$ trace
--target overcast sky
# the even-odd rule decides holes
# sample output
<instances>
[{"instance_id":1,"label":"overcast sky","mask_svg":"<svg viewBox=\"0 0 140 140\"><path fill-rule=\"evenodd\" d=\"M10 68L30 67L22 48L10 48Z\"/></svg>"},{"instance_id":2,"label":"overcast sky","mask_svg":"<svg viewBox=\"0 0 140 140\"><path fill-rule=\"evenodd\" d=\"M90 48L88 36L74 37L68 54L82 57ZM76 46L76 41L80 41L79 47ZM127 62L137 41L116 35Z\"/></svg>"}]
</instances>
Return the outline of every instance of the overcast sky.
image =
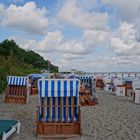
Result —
<instances>
[{"instance_id":1,"label":"overcast sky","mask_svg":"<svg viewBox=\"0 0 140 140\"><path fill-rule=\"evenodd\" d=\"M14 39L20 47L36 51L46 59L50 60L53 64L57 65L61 68L66 69L73 69L73 68L89 72L108 71L140 71L140 0L70 0L36 0L32 1L26 0L0 0L0 41L7 39Z\"/></svg>"}]
</instances>

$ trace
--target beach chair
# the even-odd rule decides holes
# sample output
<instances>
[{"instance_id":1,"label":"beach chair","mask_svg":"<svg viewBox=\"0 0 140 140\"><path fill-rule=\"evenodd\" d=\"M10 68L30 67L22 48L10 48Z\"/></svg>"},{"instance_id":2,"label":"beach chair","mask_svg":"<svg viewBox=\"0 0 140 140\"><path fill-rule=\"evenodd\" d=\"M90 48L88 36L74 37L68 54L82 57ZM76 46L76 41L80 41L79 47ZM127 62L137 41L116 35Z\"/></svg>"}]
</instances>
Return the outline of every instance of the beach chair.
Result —
<instances>
[{"instance_id":1,"label":"beach chair","mask_svg":"<svg viewBox=\"0 0 140 140\"><path fill-rule=\"evenodd\" d=\"M115 95L118 96L125 96L124 93L125 95L125 90L123 86L122 87L123 82L121 78L115 78L114 81L115 91Z\"/></svg>"},{"instance_id":2,"label":"beach chair","mask_svg":"<svg viewBox=\"0 0 140 140\"><path fill-rule=\"evenodd\" d=\"M31 86L30 95L34 95L38 94L38 80L44 77L44 78L48 78L48 74L44 73L42 74L31 74L29 75L29 79Z\"/></svg>"},{"instance_id":3,"label":"beach chair","mask_svg":"<svg viewBox=\"0 0 140 140\"><path fill-rule=\"evenodd\" d=\"M103 89L104 87L103 77L101 76L97 76L95 80L95 87L98 88Z\"/></svg>"},{"instance_id":4,"label":"beach chair","mask_svg":"<svg viewBox=\"0 0 140 140\"><path fill-rule=\"evenodd\" d=\"M109 77L104 77L103 82L104 80L104 90L108 92L108 93L113 92L114 92L115 88L114 83L114 79L116 79L116 76L107 76Z\"/></svg>"},{"instance_id":5,"label":"beach chair","mask_svg":"<svg viewBox=\"0 0 140 140\"><path fill-rule=\"evenodd\" d=\"M7 140L11 135L15 133L19 134L20 130L20 122L19 122L15 120L0 120L0 139L5 140Z\"/></svg>"},{"instance_id":6,"label":"beach chair","mask_svg":"<svg viewBox=\"0 0 140 140\"><path fill-rule=\"evenodd\" d=\"M83 106L89 106L96 105L98 102L98 100L95 94L94 83L94 79L92 77L88 76L79 76L81 77L77 77L80 81L81 85L80 86L80 93L79 91L80 99L80 104Z\"/></svg>"},{"instance_id":7,"label":"beach chair","mask_svg":"<svg viewBox=\"0 0 140 140\"><path fill-rule=\"evenodd\" d=\"M131 95L132 97L133 91L132 82L136 79L133 77L124 77L122 79L123 81L123 85L122 86L124 87L125 91L124 95L127 96Z\"/></svg>"},{"instance_id":8,"label":"beach chair","mask_svg":"<svg viewBox=\"0 0 140 140\"><path fill-rule=\"evenodd\" d=\"M49 137L62 137L62 136L66 137L73 136L77 134L80 134L80 127L81 123L80 118L81 117L79 105L79 87L80 83L78 79L41 79L38 81L39 97L39 106L37 112L37 125L36 132L37 136L39 135L43 135Z\"/></svg>"},{"instance_id":9,"label":"beach chair","mask_svg":"<svg viewBox=\"0 0 140 140\"><path fill-rule=\"evenodd\" d=\"M138 79L132 82L132 86L134 91L134 94L133 99L136 104L140 104L140 79Z\"/></svg>"},{"instance_id":10,"label":"beach chair","mask_svg":"<svg viewBox=\"0 0 140 140\"><path fill-rule=\"evenodd\" d=\"M12 76L8 76L7 79L7 84L8 82L5 96L5 103L15 103L26 104L29 100L29 91L28 82L28 78L26 77Z\"/></svg>"}]
</instances>

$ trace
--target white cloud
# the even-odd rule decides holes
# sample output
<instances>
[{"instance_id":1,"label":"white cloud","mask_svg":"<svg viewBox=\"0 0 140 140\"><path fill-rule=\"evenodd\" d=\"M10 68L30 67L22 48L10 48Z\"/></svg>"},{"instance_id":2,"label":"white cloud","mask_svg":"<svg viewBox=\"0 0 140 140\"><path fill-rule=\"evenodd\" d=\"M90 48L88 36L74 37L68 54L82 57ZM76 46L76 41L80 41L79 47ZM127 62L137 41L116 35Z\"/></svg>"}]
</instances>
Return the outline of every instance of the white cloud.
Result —
<instances>
[{"instance_id":1,"label":"white cloud","mask_svg":"<svg viewBox=\"0 0 140 140\"><path fill-rule=\"evenodd\" d=\"M107 44L108 44L109 30L108 32L99 30L84 30L83 36L83 40L82 38L84 44L89 47L87 48L90 49L94 49L99 46L103 43L104 45Z\"/></svg>"},{"instance_id":2,"label":"white cloud","mask_svg":"<svg viewBox=\"0 0 140 140\"><path fill-rule=\"evenodd\" d=\"M112 47L113 51L120 55L135 55L140 54L140 41L139 43L136 39L136 29L135 29L133 24L131 24L124 22L125 23L121 23L120 27L113 33L115 35L112 37L110 37L111 49Z\"/></svg>"},{"instance_id":3,"label":"white cloud","mask_svg":"<svg viewBox=\"0 0 140 140\"><path fill-rule=\"evenodd\" d=\"M62 56L62 58L67 60L72 61L70 60L81 59L85 57L81 55L70 54L68 53L64 53Z\"/></svg>"},{"instance_id":4,"label":"white cloud","mask_svg":"<svg viewBox=\"0 0 140 140\"><path fill-rule=\"evenodd\" d=\"M61 21L69 23L84 29L100 29L104 30L108 29L108 15L107 13L93 12L89 12L88 10L86 11L82 9L82 8L77 6L76 0L69 0L71 1L66 1L60 10L58 14L58 16Z\"/></svg>"},{"instance_id":5,"label":"white cloud","mask_svg":"<svg viewBox=\"0 0 140 140\"><path fill-rule=\"evenodd\" d=\"M105 13L101 13L98 6L99 6L97 2L88 0L88 2L83 0L80 4L75 0L65 0L61 8L58 12L57 17L59 17L59 20L53 16L48 20L51 22L51 28L49 27L50 32L46 33L41 39L35 40L33 36L32 39L21 37L14 37L15 41L24 49L30 49L34 50L40 54L46 59L50 60L54 64L60 66L64 66L70 69L75 68L82 70L89 71L120 71L131 70L140 69L136 66L140 64L140 26L140 22L139 18L140 14L139 9L140 5L137 0L131 5L129 0L122 1L118 0L111 1L107 0L102 0L106 6L110 6L116 10L112 11L118 13ZM32 33L42 33L48 26L48 21L45 16L46 12L46 8L39 9L34 2L29 2L22 6L18 6L12 5L8 8L6 8L2 5L0 5L0 17L2 17L2 22L3 26L8 27L12 27ZM62 27L60 21L71 24L82 29L82 34L79 35L79 37L73 39L65 38L64 34L72 33ZM118 27L112 29L108 27L108 22L109 16L113 16L116 14L117 19L115 20L119 22ZM108 53L107 51L109 47L111 48ZM96 12L91 11L94 9ZM105 52L100 52L105 50ZM62 28L59 28L60 25Z\"/></svg>"},{"instance_id":6,"label":"white cloud","mask_svg":"<svg viewBox=\"0 0 140 140\"><path fill-rule=\"evenodd\" d=\"M130 0L122 0L124 1L120 0L102 0L103 2L103 4L110 6L115 8L117 12L117 16L119 16L119 18L120 18L127 21L131 21L138 17L139 15L140 17L140 1L138 0L133 1L133 2Z\"/></svg>"},{"instance_id":7,"label":"white cloud","mask_svg":"<svg viewBox=\"0 0 140 140\"><path fill-rule=\"evenodd\" d=\"M53 32L48 32L46 36L45 36L43 40L41 40L38 44L38 50L48 52L52 52L59 51L60 50L60 46L63 40L63 36L61 32L59 31L55 31Z\"/></svg>"},{"instance_id":8,"label":"white cloud","mask_svg":"<svg viewBox=\"0 0 140 140\"><path fill-rule=\"evenodd\" d=\"M12 4L7 8L5 8L3 12L5 14L0 18L2 18L1 25L5 27L14 28L30 33L37 34L43 34L46 29L48 26L48 20L45 16L46 12L46 9L44 8L41 9L36 6L35 2L29 2L22 6L17 6Z\"/></svg>"}]
</instances>

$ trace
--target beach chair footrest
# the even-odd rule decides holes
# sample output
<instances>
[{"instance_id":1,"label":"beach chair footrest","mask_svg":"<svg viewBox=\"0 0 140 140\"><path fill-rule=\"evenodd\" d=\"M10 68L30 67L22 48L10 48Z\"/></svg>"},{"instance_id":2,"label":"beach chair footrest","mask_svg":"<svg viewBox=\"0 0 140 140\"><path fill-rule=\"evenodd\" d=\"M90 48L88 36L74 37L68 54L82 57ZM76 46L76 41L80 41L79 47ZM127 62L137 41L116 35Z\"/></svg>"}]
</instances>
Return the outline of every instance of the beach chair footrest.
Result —
<instances>
[{"instance_id":1,"label":"beach chair footrest","mask_svg":"<svg viewBox=\"0 0 140 140\"><path fill-rule=\"evenodd\" d=\"M37 134L41 135L45 135L48 136L46 135L60 134L67 135L76 134L80 134L80 124L78 123L39 123L41 122L37 123Z\"/></svg>"}]
</instances>

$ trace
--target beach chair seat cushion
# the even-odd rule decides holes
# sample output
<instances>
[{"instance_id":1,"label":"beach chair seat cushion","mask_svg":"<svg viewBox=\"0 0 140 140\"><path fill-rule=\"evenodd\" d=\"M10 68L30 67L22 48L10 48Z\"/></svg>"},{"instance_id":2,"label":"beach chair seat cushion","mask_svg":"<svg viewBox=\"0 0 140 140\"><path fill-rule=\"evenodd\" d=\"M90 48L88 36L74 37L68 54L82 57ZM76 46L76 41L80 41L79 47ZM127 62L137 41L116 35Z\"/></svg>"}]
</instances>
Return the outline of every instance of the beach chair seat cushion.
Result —
<instances>
[{"instance_id":1,"label":"beach chair seat cushion","mask_svg":"<svg viewBox=\"0 0 140 140\"><path fill-rule=\"evenodd\" d=\"M2 136L4 132L7 133L12 127L12 126L16 125L17 121L15 120L0 120L0 136Z\"/></svg>"},{"instance_id":2,"label":"beach chair seat cushion","mask_svg":"<svg viewBox=\"0 0 140 140\"><path fill-rule=\"evenodd\" d=\"M2 138L2 140L7 140L9 136L10 136L14 133L16 132L18 134L20 130L20 122L19 122L16 120L0 120L0 138Z\"/></svg>"}]
</instances>

